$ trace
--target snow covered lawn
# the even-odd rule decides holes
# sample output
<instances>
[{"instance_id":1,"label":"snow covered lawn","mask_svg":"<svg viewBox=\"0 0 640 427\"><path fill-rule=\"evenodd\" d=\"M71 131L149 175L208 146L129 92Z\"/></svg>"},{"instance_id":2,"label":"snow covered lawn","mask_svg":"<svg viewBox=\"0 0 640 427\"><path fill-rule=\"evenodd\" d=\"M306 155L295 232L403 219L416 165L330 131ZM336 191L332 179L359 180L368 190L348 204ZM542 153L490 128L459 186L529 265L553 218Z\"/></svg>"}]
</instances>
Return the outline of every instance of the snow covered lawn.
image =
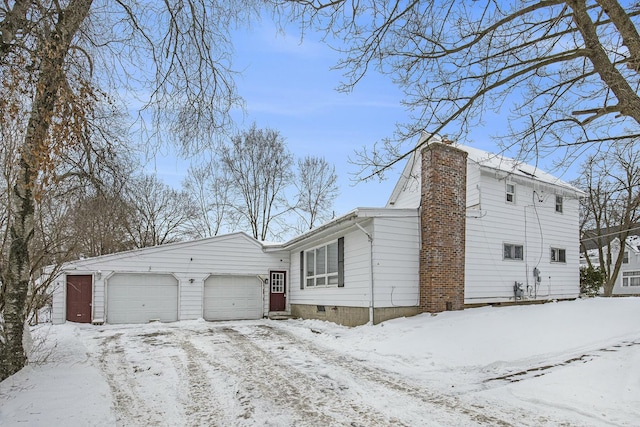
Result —
<instances>
[{"instance_id":1,"label":"snow covered lawn","mask_svg":"<svg viewBox=\"0 0 640 427\"><path fill-rule=\"evenodd\" d=\"M0 383L0 425L5 426L379 426L524 425L629 426L640 425L640 298L586 300L500 308L489 307L388 321L380 325L348 328L322 321L260 321L216 322L192 321L167 324L96 326L71 324L35 327L34 336L47 338L34 357L47 358Z\"/></svg>"}]
</instances>

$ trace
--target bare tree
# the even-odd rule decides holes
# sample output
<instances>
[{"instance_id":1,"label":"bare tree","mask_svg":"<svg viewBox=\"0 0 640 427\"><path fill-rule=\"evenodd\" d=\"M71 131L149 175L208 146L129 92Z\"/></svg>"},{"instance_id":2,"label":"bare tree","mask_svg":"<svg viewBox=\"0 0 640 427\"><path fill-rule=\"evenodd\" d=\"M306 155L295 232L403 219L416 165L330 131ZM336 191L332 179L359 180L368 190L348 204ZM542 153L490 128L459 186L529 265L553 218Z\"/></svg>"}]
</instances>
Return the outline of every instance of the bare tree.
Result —
<instances>
[{"instance_id":1,"label":"bare tree","mask_svg":"<svg viewBox=\"0 0 640 427\"><path fill-rule=\"evenodd\" d=\"M184 191L188 193L195 202L196 212L189 225L188 234L196 238L202 238L216 236L223 229L233 229L238 220L231 205L231 181L217 170L215 160L203 165L194 165L190 166L187 177L183 184Z\"/></svg>"},{"instance_id":2,"label":"bare tree","mask_svg":"<svg viewBox=\"0 0 640 427\"><path fill-rule=\"evenodd\" d=\"M154 175L145 175L132 180L128 190L127 201L129 212L126 226L129 237L135 246L139 248L175 242L185 239L185 228L194 215L194 205L193 201L186 192L180 192L163 183Z\"/></svg>"},{"instance_id":3,"label":"bare tree","mask_svg":"<svg viewBox=\"0 0 640 427\"><path fill-rule=\"evenodd\" d=\"M279 231L274 226L280 218L291 210L286 199L285 190L289 186L292 176L291 170L293 159L286 146L284 140L277 131L270 129L258 129L254 123L250 129L232 137L230 143L221 146L220 155L221 161L232 185L233 190L240 200L235 206L238 213L250 228L254 238L264 240L269 236L276 236Z\"/></svg>"},{"instance_id":4,"label":"bare tree","mask_svg":"<svg viewBox=\"0 0 640 427\"><path fill-rule=\"evenodd\" d=\"M581 185L588 195L581 202L582 220L581 218L582 250L589 265L592 266L592 259L586 254L590 243L596 246L598 255L597 261L606 278L604 289L604 296L610 296L622 265L626 240L640 221L640 154L636 143L631 142L617 147L609 153L602 153L589 159L585 164L581 180Z\"/></svg>"},{"instance_id":5,"label":"bare tree","mask_svg":"<svg viewBox=\"0 0 640 427\"><path fill-rule=\"evenodd\" d=\"M319 222L328 220L331 216L331 209L333 202L338 195L337 178L335 171L335 166L330 166L324 157L318 157L307 156L303 159L298 159L297 165L298 169L298 174L295 181L295 185L298 191L297 198L296 210L303 214L300 215L304 225L304 229L308 230L314 228Z\"/></svg>"},{"instance_id":6,"label":"bare tree","mask_svg":"<svg viewBox=\"0 0 640 427\"><path fill-rule=\"evenodd\" d=\"M89 123L95 115L94 107L97 100L134 99L152 116L151 136L168 135L187 152L197 148L213 134L222 134L229 127L229 110L239 103L233 83L230 56L229 27L254 11L251 0L226 1L204 0L168 0L164 2L147 2L75 0L58 1L26 0L4 3L0 8L0 73L3 83L0 88L0 128L20 117L26 117L16 148L16 181L12 189L9 220L10 240L6 266L1 273L3 294L0 300L0 381L21 369L26 361L22 341L23 329L27 315L27 296L32 268L30 244L34 234L34 214L40 184L47 183L60 158L68 148L83 144L90 133Z\"/></svg>"},{"instance_id":7,"label":"bare tree","mask_svg":"<svg viewBox=\"0 0 640 427\"><path fill-rule=\"evenodd\" d=\"M560 148L567 161L587 148L633 139L640 134L640 97L637 90L640 80L640 39L637 28L640 12L637 2L622 3L615 0L547 0L507 2L484 0L470 2L354 0L273 0L304 28L319 28L325 32L325 39L345 53L338 67L344 71L346 78L340 89L348 92L372 69L388 75L404 90L404 103L412 113L409 122L399 126L395 137L383 142L381 146L360 152L354 161L361 165L364 178L376 175L408 155L415 147L407 145L408 139L424 131L434 134L447 134L452 139L463 140L471 130L483 125L487 111L509 113L509 126L498 141L504 148L519 144L522 158L545 155Z\"/></svg>"},{"instance_id":8,"label":"bare tree","mask_svg":"<svg viewBox=\"0 0 640 427\"><path fill-rule=\"evenodd\" d=\"M130 215L131 209L120 193L98 192L100 193L75 200L69 215L69 226L72 239L72 258L99 256L132 249L136 247L128 232L127 225L131 219Z\"/></svg>"}]
</instances>

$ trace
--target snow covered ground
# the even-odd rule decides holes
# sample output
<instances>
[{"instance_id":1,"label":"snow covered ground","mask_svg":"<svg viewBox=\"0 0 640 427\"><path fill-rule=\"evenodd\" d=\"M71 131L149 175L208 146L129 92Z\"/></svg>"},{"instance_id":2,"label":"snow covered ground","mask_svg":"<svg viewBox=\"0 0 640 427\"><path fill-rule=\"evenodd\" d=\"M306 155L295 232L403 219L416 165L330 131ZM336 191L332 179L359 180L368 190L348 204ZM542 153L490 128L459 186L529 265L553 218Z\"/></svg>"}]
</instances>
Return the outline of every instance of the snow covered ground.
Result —
<instances>
[{"instance_id":1,"label":"snow covered ground","mask_svg":"<svg viewBox=\"0 0 640 427\"><path fill-rule=\"evenodd\" d=\"M40 344L34 357L41 359L0 384L0 426L335 426L564 425L589 426L640 426L640 298L596 299L528 306L488 307L389 321L379 325L348 328L326 322L302 320L217 322L192 321L163 324L100 326L70 324L35 327L34 335Z\"/></svg>"}]
</instances>

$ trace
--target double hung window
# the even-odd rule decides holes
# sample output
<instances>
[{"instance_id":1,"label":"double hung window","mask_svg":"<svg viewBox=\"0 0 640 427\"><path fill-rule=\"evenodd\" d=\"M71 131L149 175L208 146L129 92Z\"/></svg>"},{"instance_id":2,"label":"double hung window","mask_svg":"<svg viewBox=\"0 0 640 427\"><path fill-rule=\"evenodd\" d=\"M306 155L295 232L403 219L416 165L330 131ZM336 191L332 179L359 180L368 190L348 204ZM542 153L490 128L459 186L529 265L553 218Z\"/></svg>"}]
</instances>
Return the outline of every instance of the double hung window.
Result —
<instances>
[{"instance_id":1,"label":"double hung window","mask_svg":"<svg viewBox=\"0 0 640 427\"><path fill-rule=\"evenodd\" d=\"M516 200L516 185L513 183L506 183L506 203L515 204Z\"/></svg>"},{"instance_id":2,"label":"double hung window","mask_svg":"<svg viewBox=\"0 0 640 427\"><path fill-rule=\"evenodd\" d=\"M558 213L562 213L563 211L563 197L559 195L556 195L555 198L555 211Z\"/></svg>"}]
</instances>

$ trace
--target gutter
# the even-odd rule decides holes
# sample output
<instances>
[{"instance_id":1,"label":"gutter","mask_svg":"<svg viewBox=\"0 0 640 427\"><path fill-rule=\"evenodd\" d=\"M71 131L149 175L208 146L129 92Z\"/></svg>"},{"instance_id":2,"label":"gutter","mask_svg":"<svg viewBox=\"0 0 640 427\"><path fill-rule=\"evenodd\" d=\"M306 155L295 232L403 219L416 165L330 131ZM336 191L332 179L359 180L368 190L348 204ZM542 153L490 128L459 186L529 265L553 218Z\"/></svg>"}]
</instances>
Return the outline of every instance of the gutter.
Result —
<instances>
[{"instance_id":1,"label":"gutter","mask_svg":"<svg viewBox=\"0 0 640 427\"><path fill-rule=\"evenodd\" d=\"M336 218L315 228L297 236L286 242L280 245L274 245L264 248L267 249L285 249L296 244L308 238L313 235L317 234L338 224L352 220L358 217L358 209L355 209L342 216Z\"/></svg>"},{"instance_id":2,"label":"gutter","mask_svg":"<svg viewBox=\"0 0 640 427\"><path fill-rule=\"evenodd\" d=\"M369 314L369 324L372 325L374 324L374 284L373 261L373 239L372 235L363 228L360 224L356 222L355 226L366 235L370 244L370 291Z\"/></svg>"}]
</instances>

